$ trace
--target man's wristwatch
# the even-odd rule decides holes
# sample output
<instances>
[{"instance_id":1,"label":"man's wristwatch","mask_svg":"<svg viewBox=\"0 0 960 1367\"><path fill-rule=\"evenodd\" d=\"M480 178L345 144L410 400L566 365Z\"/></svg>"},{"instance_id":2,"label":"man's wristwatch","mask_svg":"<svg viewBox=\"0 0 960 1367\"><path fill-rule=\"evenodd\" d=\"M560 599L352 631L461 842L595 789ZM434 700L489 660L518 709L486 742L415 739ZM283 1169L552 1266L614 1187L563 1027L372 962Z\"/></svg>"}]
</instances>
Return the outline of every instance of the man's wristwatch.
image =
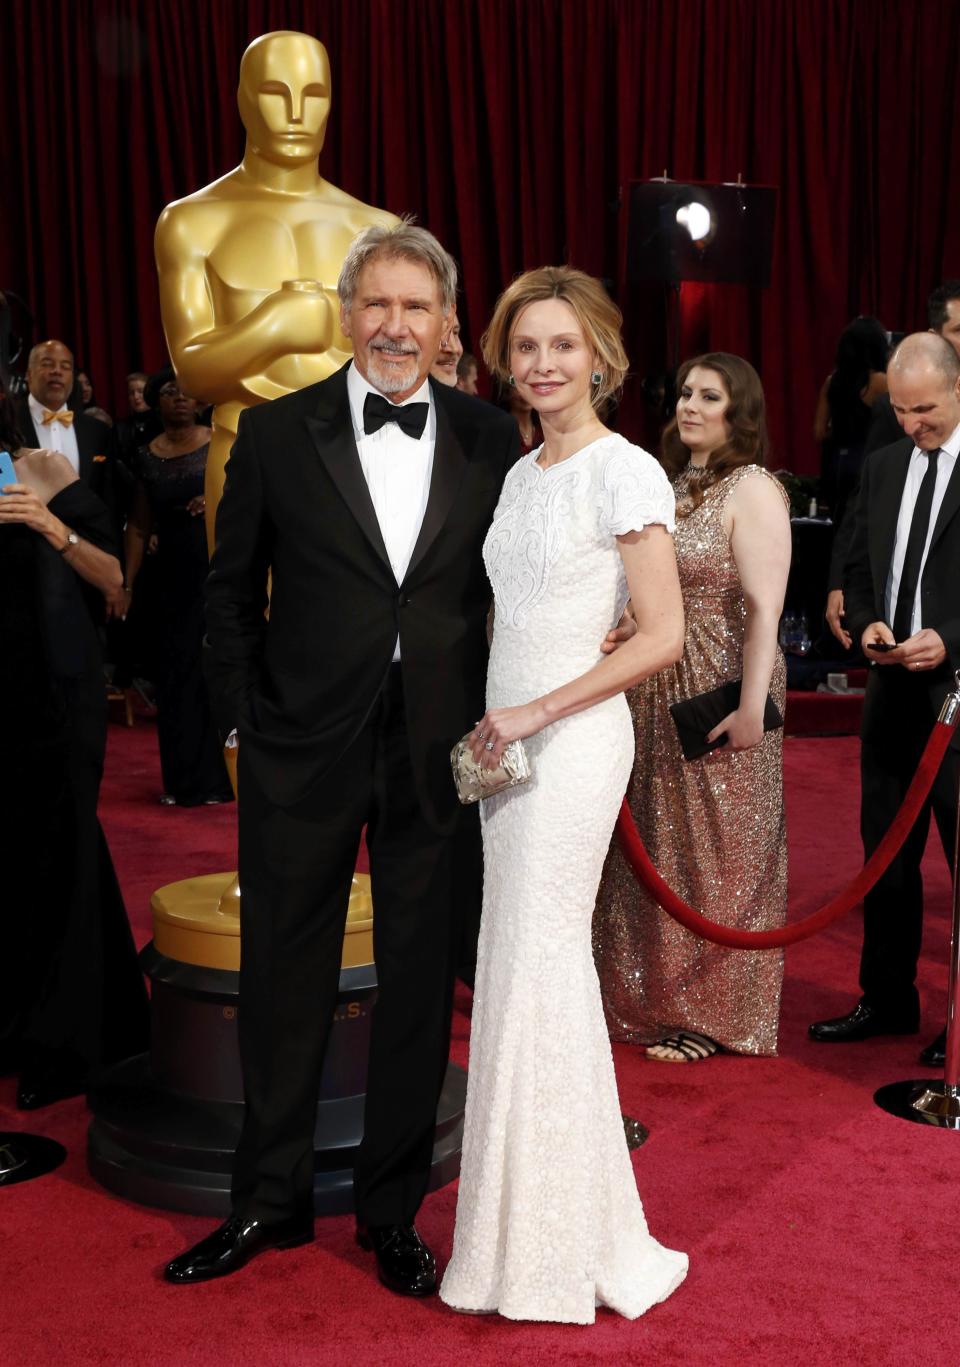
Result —
<instances>
[{"instance_id":1,"label":"man's wristwatch","mask_svg":"<svg viewBox=\"0 0 960 1367\"><path fill-rule=\"evenodd\" d=\"M59 550L60 555L65 555L71 550L79 545L80 539L77 533L71 530L68 530L64 545Z\"/></svg>"}]
</instances>

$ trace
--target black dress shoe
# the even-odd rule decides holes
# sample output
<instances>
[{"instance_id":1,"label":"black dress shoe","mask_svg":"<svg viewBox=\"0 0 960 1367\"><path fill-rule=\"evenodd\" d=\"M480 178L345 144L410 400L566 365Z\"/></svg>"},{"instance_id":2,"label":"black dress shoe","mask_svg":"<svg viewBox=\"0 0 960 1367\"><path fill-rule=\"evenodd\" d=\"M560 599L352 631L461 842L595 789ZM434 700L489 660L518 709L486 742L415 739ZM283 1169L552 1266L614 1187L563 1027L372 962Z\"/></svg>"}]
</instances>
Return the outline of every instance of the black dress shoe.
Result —
<instances>
[{"instance_id":1,"label":"black dress shoe","mask_svg":"<svg viewBox=\"0 0 960 1367\"><path fill-rule=\"evenodd\" d=\"M896 1035L917 1033L920 1021L915 1017L892 1016L878 1011L861 998L852 1011L843 1016L810 1024L809 1037L818 1042L853 1042L880 1035L892 1034Z\"/></svg>"},{"instance_id":2,"label":"black dress shoe","mask_svg":"<svg viewBox=\"0 0 960 1367\"><path fill-rule=\"evenodd\" d=\"M424 1243L413 1226L399 1225L369 1226L357 1225L357 1242L362 1248L374 1251L377 1260L379 1279L386 1287L399 1294L416 1297L424 1297L435 1293L437 1285L435 1256Z\"/></svg>"},{"instance_id":3,"label":"black dress shoe","mask_svg":"<svg viewBox=\"0 0 960 1367\"><path fill-rule=\"evenodd\" d=\"M192 1284L228 1275L238 1270L258 1254L269 1249L289 1249L311 1242L314 1237L313 1219L293 1218L284 1221L268 1223L261 1220L232 1216L214 1232L187 1251L172 1260L164 1269L164 1278L175 1284Z\"/></svg>"},{"instance_id":4,"label":"black dress shoe","mask_svg":"<svg viewBox=\"0 0 960 1367\"><path fill-rule=\"evenodd\" d=\"M921 1063L925 1066L937 1068L943 1068L945 1064L946 1036L946 1028L935 1038L935 1040L921 1051L919 1058Z\"/></svg>"},{"instance_id":5,"label":"black dress shoe","mask_svg":"<svg viewBox=\"0 0 960 1367\"><path fill-rule=\"evenodd\" d=\"M16 1102L18 1109L27 1111L39 1109L64 1099L84 1094L88 1088L86 1075L77 1071L47 1068L36 1072L25 1072L20 1075L17 1089Z\"/></svg>"}]
</instances>

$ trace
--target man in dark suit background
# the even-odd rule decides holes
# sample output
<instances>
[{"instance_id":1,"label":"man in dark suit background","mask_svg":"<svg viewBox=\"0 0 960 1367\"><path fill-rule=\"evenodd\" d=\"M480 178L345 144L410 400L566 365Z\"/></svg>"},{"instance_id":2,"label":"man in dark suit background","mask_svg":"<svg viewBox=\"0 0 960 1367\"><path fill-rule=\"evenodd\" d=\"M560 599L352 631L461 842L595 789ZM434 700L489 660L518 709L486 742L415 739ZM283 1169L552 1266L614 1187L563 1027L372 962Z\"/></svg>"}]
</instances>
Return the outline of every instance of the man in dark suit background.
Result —
<instances>
[{"instance_id":1,"label":"man in dark suit background","mask_svg":"<svg viewBox=\"0 0 960 1367\"><path fill-rule=\"evenodd\" d=\"M842 586L846 561L854 528L854 511L860 478L847 504L847 511L840 524L836 527L830 561L825 616L829 629L846 650L850 649L853 640L844 625L844 599ZM947 340L960 356L960 280L950 278L934 289L927 298L927 312L930 331L938 333ZM871 406L871 418L864 446L864 457L899 440L900 429L888 392L876 399Z\"/></svg>"},{"instance_id":2,"label":"man in dark suit background","mask_svg":"<svg viewBox=\"0 0 960 1367\"><path fill-rule=\"evenodd\" d=\"M118 490L113 432L104 422L69 408L68 401L73 390L75 378L73 353L62 341L52 339L35 344L29 353L26 377L28 389L26 397L18 400L15 409L18 427L28 445L60 452L68 459L82 481L101 499L110 513L116 545L121 544L123 493ZM123 609L123 593L106 594L107 616L118 614Z\"/></svg>"},{"instance_id":3,"label":"man in dark suit background","mask_svg":"<svg viewBox=\"0 0 960 1367\"><path fill-rule=\"evenodd\" d=\"M861 833L868 858L895 818L960 663L960 470L960 358L945 337L921 332L905 338L889 361L888 376L891 404L906 437L869 455L864 466L844 584L847 623L872 665L868 680L861 734ZM848 1015L811 1025L810 1037L821 1042L847 1042L880 1034L917 1032L920 1012L915 980L922 933L922 884L920 868L932 808L948 861L952 865L960 768L960 740L955 736L934 784L931 798L894 863L864 900L864 936L860 976L863 997ZM945 1034L921 1052L924 1064L943 1065Z\"/></svg>"},{"instance_id":4,"label":"man in dark suit background","mask_svg":"<svg viewBox=\"0 0 960 1367\"><path fill-rule=\"evenodd\" d=\"M227 469L208 593L209 680L221 730L239 734L239 855L243 941L239 1021L247 1110L234 1168L233 1215L220 1229L168 1265L167 1279L183 1284L231 1273L265 1248L294 1246L313 1238L313 1130L322 1057L337 993L342 936L361 828L366 822L374 906L378 996L372 1026L364 1136L355 1167L355 1202L360 1244L375 1251L381 1281L401 1294L426 1295L436 1288L435 1264L413 1225L430 1170L436 1110L448 1059L458 880L463 860L465 819L450 775L449 750L484 711L489 590L480 553L505 474L519 453L516 428L507 414L427 378L456 298L456 264L424 229L403 224L366 229L348 251L338 286L342 330L353 342L354 360L326 381L244 412Z\"/></svg>"},{"instance_id":5,"label":"man in dark suit background","mask_svg":"<svg viewBox=\"0 0 960 1367\"><path fill-rule=\"evenodd\" d=\"M18 402L18 424L26 440L35 447L60 451L66 456L79 476L111 510L116 506L112 472L112 441L110 429L105 423L69 408L68 401L74 386L74 360L72 352L62 341L51 339L37 344L30 350L26 375L29 394Z\"/></svg>"}]
</instances>

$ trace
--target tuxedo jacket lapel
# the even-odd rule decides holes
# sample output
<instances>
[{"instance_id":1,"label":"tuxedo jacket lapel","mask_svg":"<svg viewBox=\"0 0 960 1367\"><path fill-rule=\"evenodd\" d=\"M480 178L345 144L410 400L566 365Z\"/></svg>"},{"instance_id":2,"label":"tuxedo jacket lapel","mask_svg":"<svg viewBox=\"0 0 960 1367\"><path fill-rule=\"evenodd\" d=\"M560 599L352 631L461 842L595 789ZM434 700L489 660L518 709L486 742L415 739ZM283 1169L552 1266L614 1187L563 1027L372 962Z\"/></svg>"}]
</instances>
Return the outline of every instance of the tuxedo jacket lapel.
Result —
<instances>
[{"instance_id":1,"label":"tuxedo jacket lapel","mask_svg":"<svg viewBox=\"0 0 960 1367\"><path fill-rule=\"evenodd\" d=\"M323 385L315 416L306 416L305 421L312 443L332 480L376 553L393 573L355 442L346 384L346 366ZM405 581L421 562L442 528L460 488L467 465L466 456L438 392L438 386L431 380L436 422L436 435L429 493L423 520L407 571Z\"/></svg>"},{"instance_id":2,"label":"tuxedo jacket lapel","mask_svg":"<svg viewBox=\"0 0 960 1367\"><path fill-rule=\"evenodd\" d=\"M960 456L954 462L954 467L940 507L932 536L928 553L932 552L933 548L941 537L960 508Z\"/></svg>"},{"instance_id":3,"label":"tuxedo jacket lapel","mask_svg":"<svg viewBox=\"0 0 960 1367\"><path fill-rule=\"evenodd\" d=\"M78 456L78 473L81 480L90 485L93 458L94 454L105 454L94 450L99 429L94 429L78 417L74 423L77 442Z\"/></svg>"},{"instance_id":4,"label":"tuxedo jacket lapel","mask_svg":"<svg viewBox=\"0 0 960 1367\"><path fill-rule=\"evenodd\" d=\"M312 442L331 479L373 548L392 574L392 570L355 442L346 385L346 367L326 382L315 416L306 416L305 422Z\"/></svg>"},{"instance_id":5,"label":"tuxedo jacket lapel","mask_svg":"<svg viewBox=\"0 0 960 1367\"><path fill-rule=\"evenodd\" d=\"M45 445L40 430L35 423L26 398L22 398L15 403L15 413L20 433L27 445L41 448Z\"/></svg>"},{"instance_id":6,"label":"tuxedo jacket lapel","mask_svg":"<svg viewBox=\"0 0 960 1367\"><path fill-rule=\"evenodd\" d=\"M437 537L445 522L462 483L467 466L466 456L438 392L439 386L431 379L436 419L436 437L429 495L419 534L413 550L405 578L405 582L416 569Z\"/></svg>"}]
</instances>

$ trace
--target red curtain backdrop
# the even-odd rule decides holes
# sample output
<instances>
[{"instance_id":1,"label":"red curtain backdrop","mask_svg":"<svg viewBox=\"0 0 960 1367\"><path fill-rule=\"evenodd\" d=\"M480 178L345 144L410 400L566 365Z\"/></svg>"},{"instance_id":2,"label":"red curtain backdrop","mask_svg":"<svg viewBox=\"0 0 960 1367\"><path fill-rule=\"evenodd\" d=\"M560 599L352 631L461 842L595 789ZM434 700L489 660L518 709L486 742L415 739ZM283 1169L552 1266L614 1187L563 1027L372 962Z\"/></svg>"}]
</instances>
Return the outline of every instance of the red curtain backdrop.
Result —
<instances>
[{"instance_id":1,"label":"red curtain backdrop","mask_svg":"<svg viewBox=\"0 0 960 1367\"><path fill-rule=\"evenodd\" d=\"M960 105L955 78L960 39L960 5L950 0L157 0L8 0L0 17L0 142L4 192L0 223L0 286L22 295L36 315L36 336L66 339L94 377L99 402L123 412L122 377L130 368L155 368L164 358L152 250L153 226L162 207L230 169L240 159L244 139L235 104L238 64L245 45L261 32L290 27L318 35L331 53L335 97L322 164L326 175L355 195L399 213L412 212L444 241L462 264L464 332L475 345L499 289L523 267L566 260L609 280L624 311L635 375L666 364L664 292L625 285L626 192L630 181L667 173L676 179L744 180L780 187L772 285L755 293L738 286L686 287L682 306L681 355L708 345L741 352L758 366L767 390L776 463L813 472L818 460L811 433L814 402L842 326L859 312L874 312L892 329L923 327L925 294L945 275L960 275L960 217L955 184L960 155ZM631 435L644 435L635 381L624 404L621 426Z\"/></svg>"}]
</instances>

